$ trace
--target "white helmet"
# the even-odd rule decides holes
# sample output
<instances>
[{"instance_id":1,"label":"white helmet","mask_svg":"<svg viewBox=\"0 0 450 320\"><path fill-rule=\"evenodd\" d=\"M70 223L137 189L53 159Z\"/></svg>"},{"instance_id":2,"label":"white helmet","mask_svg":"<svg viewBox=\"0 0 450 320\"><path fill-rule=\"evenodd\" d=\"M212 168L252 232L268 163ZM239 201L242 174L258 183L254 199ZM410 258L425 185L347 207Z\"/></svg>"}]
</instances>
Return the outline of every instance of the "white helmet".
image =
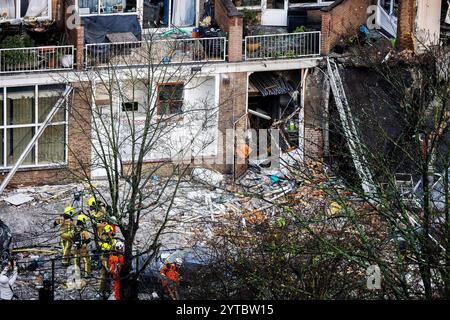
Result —
<instances>
[{"instance_id":1,"label":"white helmet","mask_svg":"<svg viewBox=\"0 0 450 320\"><path fill-rule=\"evenodd\" d=\"M118 241L115 246L115 249L118 251L124 251L124 249L125 247L123 242L119 241Z\"/></svg>"}]
</instances>

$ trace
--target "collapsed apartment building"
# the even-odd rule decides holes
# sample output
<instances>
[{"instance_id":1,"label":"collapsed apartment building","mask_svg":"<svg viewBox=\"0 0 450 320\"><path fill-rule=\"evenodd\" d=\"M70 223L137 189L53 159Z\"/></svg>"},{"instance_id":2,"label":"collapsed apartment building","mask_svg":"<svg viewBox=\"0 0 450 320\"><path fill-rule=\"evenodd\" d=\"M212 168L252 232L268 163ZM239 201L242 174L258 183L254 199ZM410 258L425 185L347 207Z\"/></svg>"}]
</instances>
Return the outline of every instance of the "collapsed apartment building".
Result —
<instances>
[{"instance_id":1,"label":"collapsed apartment building","mask_svg":"<svg viewBox=\"0 0 450 320\"><path fill-rule=\"evenodd\" d=\"M373 23L386 37L397 38L397 45L401 48L419 51L426 45L447 44L449 39L448 2L431 0L241 0L106 0L0 0L0 21L1 37L29 34L34 45L13 43L0 45L0 133L2 144L0 151L0 165L2 185L58 183L69 178L71 172L83 169L94 158L87 132L92 129L89 123L77 121L87 110L109 102L100 89L93 91L90 105L80 98L81 78L74 75L113 66L130 68L146 68L135 52L148 42L156 43L169 40L178 49L169 57L163 57L164 67L183 68L187 74L195 73L195 87L185 87L182 80L158 83L155 87L157 99L163 99L164 88L170 87L181 102L173 112L188 102L192 104L208 99L219 108L213 125L206 134L217 136L229 129L256 129L281 128L282 142L277 148L288 149L297 148L304 158L321 158L328 153L327 119L325 113L330 87L325 74L317 67L342 40L357 34L361 25ZM234 155L232 163L217 165L213 169L236 177L246 170L246 161L238 165ZM223 152L214 141L197 156L205 158L223 157ZM139 97L130 101L122 101L117 97L119 112L139 111ZM170 160L157 152L144 159L150 164ZM81 24L72 29L68 24L74 10L79 14ZM183 128L190 124L182 121L174 135L186 134ZM91 172L92 177L100 177L103 172L94 166ZM205 17L211 20L206 28L201 24ZM233 155L239 154L233 144Z\"/></svg>"}]
</instances>

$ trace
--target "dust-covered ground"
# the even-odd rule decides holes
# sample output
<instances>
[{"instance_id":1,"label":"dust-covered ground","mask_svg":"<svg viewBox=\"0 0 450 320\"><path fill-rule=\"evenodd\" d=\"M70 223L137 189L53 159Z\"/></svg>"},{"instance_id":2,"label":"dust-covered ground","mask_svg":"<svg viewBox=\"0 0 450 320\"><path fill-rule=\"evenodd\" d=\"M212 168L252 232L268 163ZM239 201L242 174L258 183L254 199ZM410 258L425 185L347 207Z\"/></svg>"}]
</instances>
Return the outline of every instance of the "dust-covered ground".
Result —
<instances>
[{"instance_id":1,"label":"dust-covered ground","mask_svg":"<svg viewBox=\"0 0 450 320\"><path fill-rule=\"evenodd\" d=\"M88 279L80 279L74 286L74 267L64 267L60 260L59 229L53 227L54 220L62 215L65 207L70 205L78 209L86 209L89 196L83 185L71 184L66 185L14 188L10 189L0 197L0 219L11 229L13 236L12 249L19 266L19 276L15 286L15 293L22 299L37 299L39 290L44 279L55 279L55 299L73 300L78 299L101 299L99 292L100 264L93 253L92 259L92 277ZM204 246L208 238L212 236L212 227L225 215L236 215L236 224L241 222L242 209L248 211L262 206L266 203L259 199L249 199L225 189L225 184L219 182L214 186L191 180L181 182L176 188L176 183L171 184L161 193L163 181L156 181L146 192L152 196L147 201L158 199L158 204L153 206L141 217L134 245L136 253L147 249L168 211L168 222L159 240L161 251L171 251ZM108 194L106 181L96 181L96 187L103 196ZM270 180L262 180L262 176L254 175L247 182L270 185ZM268 189L269 194L282 193L290 185L280 185ZM25 203L16 206L8 202L11 195L23 200L29 197ZM141 290L140 299L152 299L151 290ZM74 201L74 195L78 192L84 193L82 201ZM95 243L91 242L90 250L94 253ZM116 236L121 237L120 232Z\"/></svg>"}]
</instances>

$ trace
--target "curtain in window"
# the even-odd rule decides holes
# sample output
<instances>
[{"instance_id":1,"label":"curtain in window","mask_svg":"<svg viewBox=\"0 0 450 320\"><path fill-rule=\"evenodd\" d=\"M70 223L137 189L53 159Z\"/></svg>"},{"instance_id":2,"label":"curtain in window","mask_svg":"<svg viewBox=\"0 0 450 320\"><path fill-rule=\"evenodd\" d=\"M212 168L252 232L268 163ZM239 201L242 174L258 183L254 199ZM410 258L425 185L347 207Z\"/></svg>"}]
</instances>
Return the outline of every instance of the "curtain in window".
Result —
<instances>
[{"instance_id":1,"label":"curtain in window","mask_svg":"<svg viewBox=\"0 0 450 320\"><path fill-rule=\"evenodd\" d=\"M13 125L24 124L32 124L34 121L34 97L33 93L30 93L30 96L14 97L14 95L8 93L7 111L7 124Z\"/></svg>"},{"instance_id":2,"label":"curtain in window","mask_svg":"<svg viewBox=\"0 0 450 320\"><path fill-rule=\"evenodd\" d=\"M48 126L44 131L38 142L38 164L49 164L60 163L64 162L65 144L65 125L58 125L56 126Z\"/></svg>"},{"instance_id":3,"label":"curtain in window","mask_svg":"<svg viewBox=\"0 0 450 320\"><path fill-rule=\"evenodd\" d=\"M12 19L16 18L15 13L16 8L15 7L15 0L0 0L0 21L3 19Z\"/></svg>"},{"instance_id":4,"label":"curtain in window","mask_svg":"<svg viewBox=\"0 0 450 320\"><path fill-rule=\"evenodd\" d=\"M32 17L37 17L48 16L48 0L30 0L29 3L25 16Z\"/></svg>"},{"instance_id":5,"label":"curtain in window","mask_svg":"<svg viewBox=\"0 0 450 320\"><path fill-rule=\"evenodd\" d=\"M196 0L173 0L172 13L172 24L179 27L187 26L191 26L195 24L195 10L196 12L195 4Z\"/></svg>"},{"instance_id":6,"label":"curtain in window","mask_svg":"<svg viewBox=\"0 0 450 320\"><path fill-rule=\"evenodd\" d=\"M11 166L15 164L28 144L31 140L34 134L34 127L27 128L11 128L7 130L7 149L8 155L7 164ZM24 160L22 164L27 165L34 164L34 147L28 155Z\"/></svg>"}]
</instances>

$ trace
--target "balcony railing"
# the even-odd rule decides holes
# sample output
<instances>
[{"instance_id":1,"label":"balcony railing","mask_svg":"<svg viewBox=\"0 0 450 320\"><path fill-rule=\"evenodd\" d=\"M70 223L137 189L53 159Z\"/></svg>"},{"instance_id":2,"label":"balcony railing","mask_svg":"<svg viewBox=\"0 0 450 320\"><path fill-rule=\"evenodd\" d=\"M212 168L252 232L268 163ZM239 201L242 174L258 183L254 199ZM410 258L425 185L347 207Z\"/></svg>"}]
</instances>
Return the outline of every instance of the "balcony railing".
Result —
<instances>
[{"instance_id":1,"label":"balcony railing","mask_svg":"<svg viewBox=\"0 0 450 320\"><path fill-rule=\"evenodd\" d=\"M85 48L85 68L116 66L158 65L163 64L215 62L225 61L226 57L226 38L205 38L183 39L151 40L132 42L113 43L87 44Z\"/></svg>"},{"instance_id":2,"label":"balcony railing","mask_svg":"<svg viewBox=\"0 0 450 320\"><path fill-rule=\"evenodd\" d=\"M73 69L74 65L74 46L46 46L42 47L12 48L0 49L0 73L36 72L39 71L64 70Z\"/></svg>"},{"instance_id":3,"label":"balcony railing","mask_svg":"<svg viewBox=\"0 0 450 320\"><path fill-rule=\"evenodd\" d=\"M247 36L245 39L245 60L272 59L284 59L317 56L321 54L321 31L315 31L313 32L292 33L256 36Z\"/></svg>"}]
</instances>

